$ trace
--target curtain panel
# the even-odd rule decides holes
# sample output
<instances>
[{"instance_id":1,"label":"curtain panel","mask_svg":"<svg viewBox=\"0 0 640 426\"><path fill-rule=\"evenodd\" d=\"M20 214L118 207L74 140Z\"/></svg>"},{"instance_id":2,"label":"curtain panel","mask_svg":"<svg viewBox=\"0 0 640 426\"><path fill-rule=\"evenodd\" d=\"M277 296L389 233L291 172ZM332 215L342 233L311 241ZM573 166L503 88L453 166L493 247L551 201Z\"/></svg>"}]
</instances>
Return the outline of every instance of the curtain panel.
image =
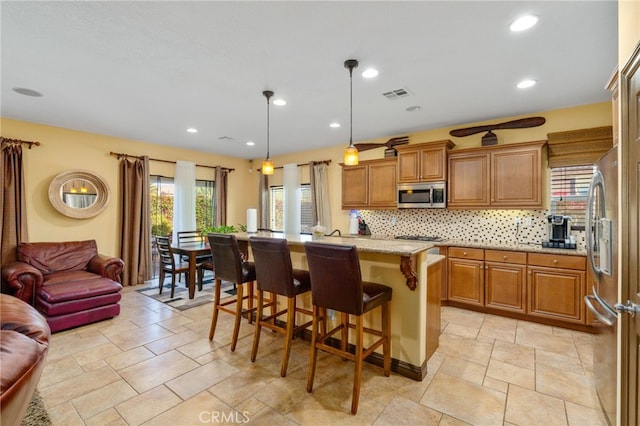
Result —
<instances>
[{"instance_id":1,"label":"curtain panel","mask_svg":"<svg viewBox=\"0 0 640 426\"><path fill-rule=\"evenodd\" d=\"M2 189L0 196L0 205L2 209L2 214L0 218L0 233L1 251L0 265L16 260L16 247L18 243L28 241L24 176L24 170L22 148L20 144L3 142L1 143L2 157L2 172L0 178Z\"/></svg>"},{"instance_id":2,"label":"curtain panel","mask_svg":"<svg viewBox=\"0 0 640 426\"><path fill-rule=\"evenodd\" d=\"M268 175L260 173L259 186L258 195L259 193L258 207L258 211L259 221L258 228L263 230L270 228L270 221L269 214L270 210L269 201L269 190Z\"/></svg>"},{"instance_id":3,"label":"curtain panel","mask_svg":"<svg viewBox=\"0 0 640 426\"><path fill-rule=\"evenodd\" d=\"M123 285L132 285L141 284L152 278L151 244L150 193L149 158L145 156L130 162L126 158L120 161L122 215L121 222L122 226L121 239L121 257L125 264L122 280Z\"/></svg>"},{"instance_id":4,"label":"curtain panel","mask_svg":"<svg viewBox=\"0 0 640 426\"><path fill-rule=\"evenodd\" d=\"M215 226L227 225L227 201L228 179L229 170L216 165L215 172L215 207L216 209Z\"/></svg>"},{"instance_id":5,"label":"curtain panel","mask_svg":"<svg viewBox=\"0 0 640 426\"><path fill-rule=\"evenodd\" d=\"M313 223L323 225L328 232L332 229L329 197L328 174L328 165L324 162L310 162L309 165L311 192Z\"/></svg>"},{"instance_id":6,"label":"curtain panel","mask_svg":"<svg viewBox=\"0 0 640 426\"><path fill-rule=\"evenodd\" d=\"M174 196L173 240L177 242L177 232L182 231L192 231L196 230L195 210L195 185L196 181L195 174L195 163L184 161L176 161L174 184L175 191Z\"/></svg>"}]
</instances>

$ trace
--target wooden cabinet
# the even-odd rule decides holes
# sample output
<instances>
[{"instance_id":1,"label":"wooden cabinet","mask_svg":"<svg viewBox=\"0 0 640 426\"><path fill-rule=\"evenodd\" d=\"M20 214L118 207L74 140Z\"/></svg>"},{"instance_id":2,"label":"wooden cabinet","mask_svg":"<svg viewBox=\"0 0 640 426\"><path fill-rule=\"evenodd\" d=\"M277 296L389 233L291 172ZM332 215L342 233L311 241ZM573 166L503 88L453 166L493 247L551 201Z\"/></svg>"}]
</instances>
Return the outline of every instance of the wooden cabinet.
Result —
<instances>
[{"instance_id":1,"label":"wooden cabinet","mask_svg":"<svg viewBox=\"0 0 640 426\"><path fill-rule=\"evenodd\" d=\"M447 177L447 151L456 145L449 140L438 141L420 144L404 145L395 147L398 152L397 165L398 163L397 182L422 182L445 181Z\"/></svg>"},{"instance_id":2,"label":"wooden cabinet","mask_svg":"<svg viewBox=\"0 0 640 426\"><path fill-rule=\"evenodd\" d=\"M447 263L447 304L524 319L585 330L596 322L588 315L583 301L586 291L586 258L582 256L561 255L542 253L529 253L517 251L484 249L457 247L449 247Z\"/></svg>"},{"instance_id":3,"label":"wooden cabinet","mask_svg":"<svg viewBox=\"0 0 640 426\"><path fill-rule=\"evenodd\" d=\"M583 301L585 293L585 258L581 257L545 254L530 254L528 270L528 292L529 296L528 311L529 315L562 320L572 322L585 323L585 306Z\"/></svg>"},{"instance_id":4,"label":"wooden cabinet","mask_svg":"<svg viewBox=\"0 0 640 426\"><path fill-rule=\"evenodd\" d=\"M363 161L357 166L343 166L342 171L342 209L373 208L379 209L384 208L397 208L396 162L395 158L386 159Z\"/></svg>"},{"instance_id":5,"label":"wooden cabinet","mask_svg":"<svg viewBox=\"0 0 640 426\"><path fill-rule=\"evenodd\" d=\"M448 253L447 265L448 287L448 301L456 301L468 304L480 306L484 306L484 251L480 249L466 248L450 247Z\"/></svg>"},{"instance_id":6,"label":"wooden cabinet","mask_svg":"<svg viewBox=\"0 0 640 426\"><path fill-rule=\"evenodd\" d=\"M526 312L526 262L527 254L523 252L518 252L491 250L485 250L485 306L502 310L524 313Z\"/></svg>"},{"instance_id":7,"label":"wooden cabinet","mask_svg":"<svg viewBox=\"0 0 640 426\"><path fill-rule=\"evenodd\" d=\"M543 208L543 193L542 189L543 173L543 148L546 142L542 141L491 147L475 148L450 152L448 158L448 208Z\"/></svg>"},{"instance_id":8,"label":"wooden cabinet","mask_svg":"<svg viewBox=\"0 0 640 426\"><path fill-rule=\"evenodd\" d=\"M426 299L427 315L426 330L427 334L426 345L426 359L429 359L439 346L439 338L441 326L441 305L440 295L442 275L444 261L440 261L429 266L427 270L427 290Z\"/></svg>"},{"instance_id":9,"label":"wooden cabinet","mask_svg":"<svg viewBox=\"0 0 640 426\"><path fill-rule=\"evenodd\" d=\"M480 152L474 152L472 153L450 153L448 160L448 166L449 176L448 180L447 205L448 208L461 208L486 207L490 206L489 188L490 188L489 168L490 158L489 154Z\"/></svg>"}]
</instances>

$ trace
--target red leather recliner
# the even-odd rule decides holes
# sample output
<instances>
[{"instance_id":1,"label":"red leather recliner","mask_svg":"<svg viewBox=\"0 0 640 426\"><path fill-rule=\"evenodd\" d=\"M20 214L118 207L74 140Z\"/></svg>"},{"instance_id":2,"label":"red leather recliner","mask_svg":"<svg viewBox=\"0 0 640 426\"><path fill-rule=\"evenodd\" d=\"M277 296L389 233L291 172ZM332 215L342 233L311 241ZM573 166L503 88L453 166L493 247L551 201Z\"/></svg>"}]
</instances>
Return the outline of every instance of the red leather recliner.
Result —
<instances>
[{"instance_id":1,"label":"red leather recliner","mask_svg":"<svg viewBox=\"0 0 640 426\"><path fill-rule=\"evenodd\" d=\"M120 311L119 301L121 297L120 275L124 267L124 263L121 259L98 254L95 240L88 241L20 243L17 248L17 261L2 266L2 292L10 294L34 306L46 319L53 333L58 331L98 321L116 316Z\"/></svg>"},{"instance_id":2,"label":"red leather recliner","mask_svg":"<svg viewBox=\"0 0 640 426\"><path fill-rule=\"evenodd\" d=\"M21 422L41 376L44 367L49 345L50 331L45 319L32 307L17 298L4 294L0 294L0 366L0 417L2 424L11 425L17 425Z\"/></svg>"}]
</instances>

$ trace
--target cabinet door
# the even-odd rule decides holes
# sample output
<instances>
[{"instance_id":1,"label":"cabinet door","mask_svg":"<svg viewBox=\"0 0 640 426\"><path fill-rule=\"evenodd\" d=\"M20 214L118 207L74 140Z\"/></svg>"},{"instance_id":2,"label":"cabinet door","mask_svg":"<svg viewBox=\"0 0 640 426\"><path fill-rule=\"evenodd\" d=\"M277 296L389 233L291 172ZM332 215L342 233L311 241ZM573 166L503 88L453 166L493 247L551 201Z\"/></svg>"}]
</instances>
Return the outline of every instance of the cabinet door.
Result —
<instances>
[{"instance_id":1,"label":"cabinet door","mask_svg":"<svg viewBox=\"0 0 640 426\"><path fill-rule=\"evenodd\" d=\"M524 147L526 148L512 148L493 152L491 156L491 205L497 207L542 207L542 178L541 148Z\"/></svg>"},{"instance_id":2,"label":"cabinet door","mask_svg":"<svg viewBox=\"0 0 640 426\"><path fill-rule=\"evenodd\" d=\"M361 208L367 207L368 203L367 194L368 196L368 189L367 185L368 179L368 167L365 165L360 165L356 166L345 166L342 170L342 209Z\"/></svg>"},{"instance_id":3,"label":"cabinet door","mask_svg":"<svg viewBox=\"0 0 640 426\"><path fill-rule=\"evenodd\" d=\"M483 261L452 258L448 258L448 300L481 306L484 304L484 274Z\"/></svg>"},{"instance_id":4,"label":"cabinet door","mask_svg":"<svg viewBox=\"0 0 640 426\"><path fill-rule=\"evenodd\" d=\"M382 208L380 207L391 208L397 208L397 189L396 180L397 168L395 159L392 159L369 164L368 179L368 205L371 207Z\"/></svg>"},{"instance_id":5,"label":"cabinet door","mask_svg":"<svg viewBox=\"0 0 640 426\"><path fill-rule=\"evenodd\" d=\"M528 266L528 307L529 315L562 320L581 324L584 320L584 288L585 272L576 270Z\"/></svg>"},{"instance_id":6,"label":"cabinet door","mask_svg":"<svg viewBox=\"0 0 640 426\"><path fill-rule=\"evenodd\" d=\"M420 152L420 179L423 181L442 181L446 180L446 148L434 148L432 149L422 149Z\"/></svg>"},{"instance_id":7,"label":"cabinet door","mask_svg":"<svg viewBox=\"0 0 640 426\"><path fill-rule=\"evenodd\" d=\"M490 183L489 178L489 155L485 153L464 154L456 155L449 152L448 165L448 207L452 208L469 207L482 207L489 206L490 202L489 197L490 192L489 187Z\"/></svg>"},{"instance_id":8,"label":"cabinet door","mask_svg":"<svg viewBox=\"0 0 640 426\"><path fill-rule=\"evenodd\" d=\"M420 150L404 150L398 152L397 163L397 174L398 182L415 182L419 181Z\"/></svg>"},{"instance_id":9,"label":"cabinet door","mask_svg":"<svg viewBox=\"0 0 640 426\"><path fill-rule=\"evenodd\" d=\"M490 262L485 262L485 294L486 300L485 305L492 308L523 313L525 313L526 301L526 266L522 265Z\"/></svg>"}]
</instances>

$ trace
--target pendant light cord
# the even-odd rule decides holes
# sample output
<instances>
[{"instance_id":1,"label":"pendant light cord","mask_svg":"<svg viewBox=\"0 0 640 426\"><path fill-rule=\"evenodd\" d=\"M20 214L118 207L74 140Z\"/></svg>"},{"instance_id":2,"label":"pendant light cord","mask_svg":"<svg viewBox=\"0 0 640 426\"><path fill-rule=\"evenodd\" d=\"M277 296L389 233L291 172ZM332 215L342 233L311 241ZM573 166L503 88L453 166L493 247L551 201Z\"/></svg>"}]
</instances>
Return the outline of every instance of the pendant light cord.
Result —
<instances>
[{"instance_id":1,"label":"pendant light cord","mask_svg":"<svg viewBox=\"0 0 640 426\"><path fill-rule=\"evenodd\" d=\"M352 138L353 130L353 82L353 77L352 79L353 69L358 66L358 61L354 59L349 59L345 61L344 66L349 69L350 81L350 142L349 147L352 148L353 146L353 136Z\"/></svg>"},{"instance_id":2,"label":"pendant light cord","mask_svg":"<svg viewBox=\"0 0 640 426\"><path fill-rule=\"evenodd\" d=\"M269 150L270 146L270 98L274 95L273 91L263 91L263 95L266 97L267 101L267 152L266 159L269 160L270 156Z\"/></svg>"}]
</instances>

